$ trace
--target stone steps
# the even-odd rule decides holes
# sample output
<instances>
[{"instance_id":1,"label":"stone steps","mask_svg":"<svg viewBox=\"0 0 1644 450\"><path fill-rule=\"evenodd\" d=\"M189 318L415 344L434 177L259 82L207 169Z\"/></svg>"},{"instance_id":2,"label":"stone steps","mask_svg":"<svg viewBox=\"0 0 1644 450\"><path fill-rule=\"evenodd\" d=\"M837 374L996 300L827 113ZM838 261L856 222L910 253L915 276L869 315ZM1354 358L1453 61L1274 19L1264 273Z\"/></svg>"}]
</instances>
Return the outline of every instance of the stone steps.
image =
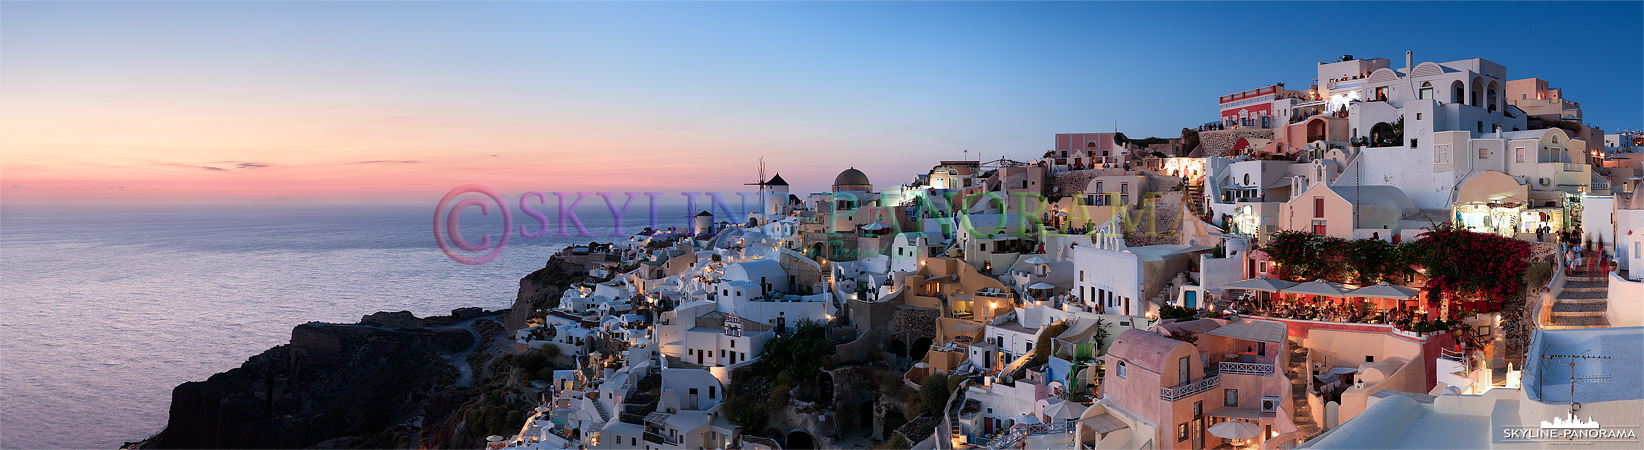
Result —
<instances>
[{"instance_id":1,"label":"stone steps","mask_svg":"<svg viewBox=\"0 0 1644 450\"><path fill-rule=\"evenodd\" d=\"M1581 328L1603 328L1610 327L1606 317L1602 315L1595 316L1554 316L1551 320L1550 325L1545 328L1554 329Z\"/></svg>"}]
</instances>

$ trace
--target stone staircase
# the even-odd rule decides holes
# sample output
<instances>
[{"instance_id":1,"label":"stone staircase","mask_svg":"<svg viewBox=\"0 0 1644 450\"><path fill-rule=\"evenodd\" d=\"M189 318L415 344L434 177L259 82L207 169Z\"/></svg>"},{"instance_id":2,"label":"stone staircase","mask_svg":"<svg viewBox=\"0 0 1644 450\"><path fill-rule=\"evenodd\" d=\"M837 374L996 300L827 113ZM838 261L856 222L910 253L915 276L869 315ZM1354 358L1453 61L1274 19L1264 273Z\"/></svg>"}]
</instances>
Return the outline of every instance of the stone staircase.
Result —
<instances>
[{"instance_id":1,"label":"stone staircase","mask_svg":"<svg viewBox=\"0 0 1644 450\"><path fill-rule=\"evenodd\" d=\"M1562 291L1555 300L1551 308L1550 324L1544 328L1556 329L1579 328L1600 328L1610 326L1606 317L1607 309L1608 277L1604 274L1589 274L1590 276L1568 276Z\"/></svg>"},{"instance_id":2,"label":"stone staircase","mask_svg":"<svg viewBox=\"0 0 1644 450\"><path fill-rule=\"evenodd\" d=\"M1312 418L1310 407L1307 401L1306 392L1307 381L1311 378L1311 371L1306 365L1306 350L1296 343L1291 341L1284 370L1292 381L1291 396L1292 400L1293 422L1305 437L1300 441L1304 442L1322 433L1318 425Z\"/></svg>"},{"instance_id":3,"label":"stone staircase","mask_svg":"<svg viewBox=\"0 0 1644 450\"><path fill-rule=\"evenodd\" d=\"M1208 213L1205 209L1204 192L1204 183L1197 183L1195 184L1189 184L1185 189L1184 201L1195 216L1207 222L1209 217Z\"/></svg>"}]
</instances>

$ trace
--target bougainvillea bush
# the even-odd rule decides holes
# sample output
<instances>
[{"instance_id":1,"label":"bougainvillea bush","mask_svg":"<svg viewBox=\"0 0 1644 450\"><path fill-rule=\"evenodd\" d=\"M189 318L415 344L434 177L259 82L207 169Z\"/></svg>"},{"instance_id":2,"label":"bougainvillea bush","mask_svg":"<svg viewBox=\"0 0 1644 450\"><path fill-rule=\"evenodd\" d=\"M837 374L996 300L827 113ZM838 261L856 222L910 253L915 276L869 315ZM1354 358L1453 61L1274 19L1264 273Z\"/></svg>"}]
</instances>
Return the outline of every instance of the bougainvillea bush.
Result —
<instances>
[{"instance_id":1,"label":"bougainvillea bush","mask_svg":"<svg viewBox=\"0 0 1644 450\"><path fill-rule=\"evenodd\" d=\"M1404 276L1419 269L1425 272L1427 290L1431 299L1455 299L1478 295L1496 299L1509 299L1524 289L1523 275L1529 265L1530 243L1493 234L1474 232L1445 222L1429 228L1416 239L1396 245L1373 239L1347 240L1300 231L1276 232L1261 249L1279 266L1279 276L1295 281L1322 279L1366 285L1381 281L1399 284Z\"/></svg>"},{"instance_id":2,"label":"bougainvillea bush","mask_svg":"<svg viewBox=\"0 0 1644 450\"><path fill-rule=\"evenodd\" d=\"M1453 226L1449 221L1435 226L1420 235L1418 239L1408 243L1407 261L1426 269L1427 289L1433 299L1443 298L1446 293L1452 298L1480 294L1495 299L1505 299L1518 294L1523 287L1523 275L1528 266L1532 250L1528 242L1492 234L1476 232Z\"/></svg>"}]
</instances>

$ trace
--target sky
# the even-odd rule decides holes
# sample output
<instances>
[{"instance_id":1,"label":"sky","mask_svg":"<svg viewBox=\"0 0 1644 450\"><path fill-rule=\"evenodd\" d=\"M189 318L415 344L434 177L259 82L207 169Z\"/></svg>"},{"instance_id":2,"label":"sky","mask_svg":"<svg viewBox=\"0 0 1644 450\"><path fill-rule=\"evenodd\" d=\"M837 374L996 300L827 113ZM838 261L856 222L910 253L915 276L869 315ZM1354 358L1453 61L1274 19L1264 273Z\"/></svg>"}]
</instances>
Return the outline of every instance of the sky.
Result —
<instances>
[{"instance_id":1,"label":"sky","mask_svg":"<svg viewBox=\"0 0 1644 450\"><path fill-rule=\"evenodd\" d=\"M1181 129L1216 120L1216 97L1283 81L1292 88L1311 84L1317 63L1345 55L1389 58L1399 67L1408 49L1418 62L1483 58L1506 66L1510 79L1541 77L1581 104L1588 123L1608 130L1644 128L1644 3L1074 2L1070 3L554 2L443 3L439 2L0 2L0 203L432 203L457 186L477 183L499 191L737 191L756 180L759 159L802 192L823 191L843 168L860 168L880 187L905 183L943 159L1029 159L1051 148L1054 133L1121 131L1132 137L1177 137Z\"/></svg>"}]
</instances>

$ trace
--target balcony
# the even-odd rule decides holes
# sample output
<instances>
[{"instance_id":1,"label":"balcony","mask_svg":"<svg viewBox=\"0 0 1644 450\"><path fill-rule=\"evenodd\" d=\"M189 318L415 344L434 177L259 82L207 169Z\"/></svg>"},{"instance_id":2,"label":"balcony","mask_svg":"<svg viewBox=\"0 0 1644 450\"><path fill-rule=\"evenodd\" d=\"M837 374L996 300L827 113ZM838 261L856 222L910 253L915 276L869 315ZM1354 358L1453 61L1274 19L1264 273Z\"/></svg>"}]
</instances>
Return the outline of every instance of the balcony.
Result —
<instances>
[{"instance_id":1,"label":"balcony","mask_svg":"<svg viewBox=\"0 0 1644 450\"><path fill-rule=\"evenodd\" d=\"M1249 375L1266 376L1275 373L1275 364L1223 361L1218 363L1217 369L1219 373L1227 373L1245 375Z\"/></svg>"},{"instance_id":2,"label":"balcony","mask_svg":"<svg viewBox=\"0 0 1644 450\"><path fill-rule=\"evenodd\" d=\"M1161 387L1161 399L1168 401L1176 401L1216 388L1220 386L1220 376L1218 374L1203 378L1199 380L1173 387Z\"/></svg>"},{"instance_id":3,"label":"balcony","mask_svg":"<svg viewBox=\"0 0 1644 450\"><path fill-rule=\"evenodd\" d=\"M678 443L667 437L656 433L647 431L643 435L643 440L650 443L665 445L677 445Z\"/></svg>"}]
</instances>

